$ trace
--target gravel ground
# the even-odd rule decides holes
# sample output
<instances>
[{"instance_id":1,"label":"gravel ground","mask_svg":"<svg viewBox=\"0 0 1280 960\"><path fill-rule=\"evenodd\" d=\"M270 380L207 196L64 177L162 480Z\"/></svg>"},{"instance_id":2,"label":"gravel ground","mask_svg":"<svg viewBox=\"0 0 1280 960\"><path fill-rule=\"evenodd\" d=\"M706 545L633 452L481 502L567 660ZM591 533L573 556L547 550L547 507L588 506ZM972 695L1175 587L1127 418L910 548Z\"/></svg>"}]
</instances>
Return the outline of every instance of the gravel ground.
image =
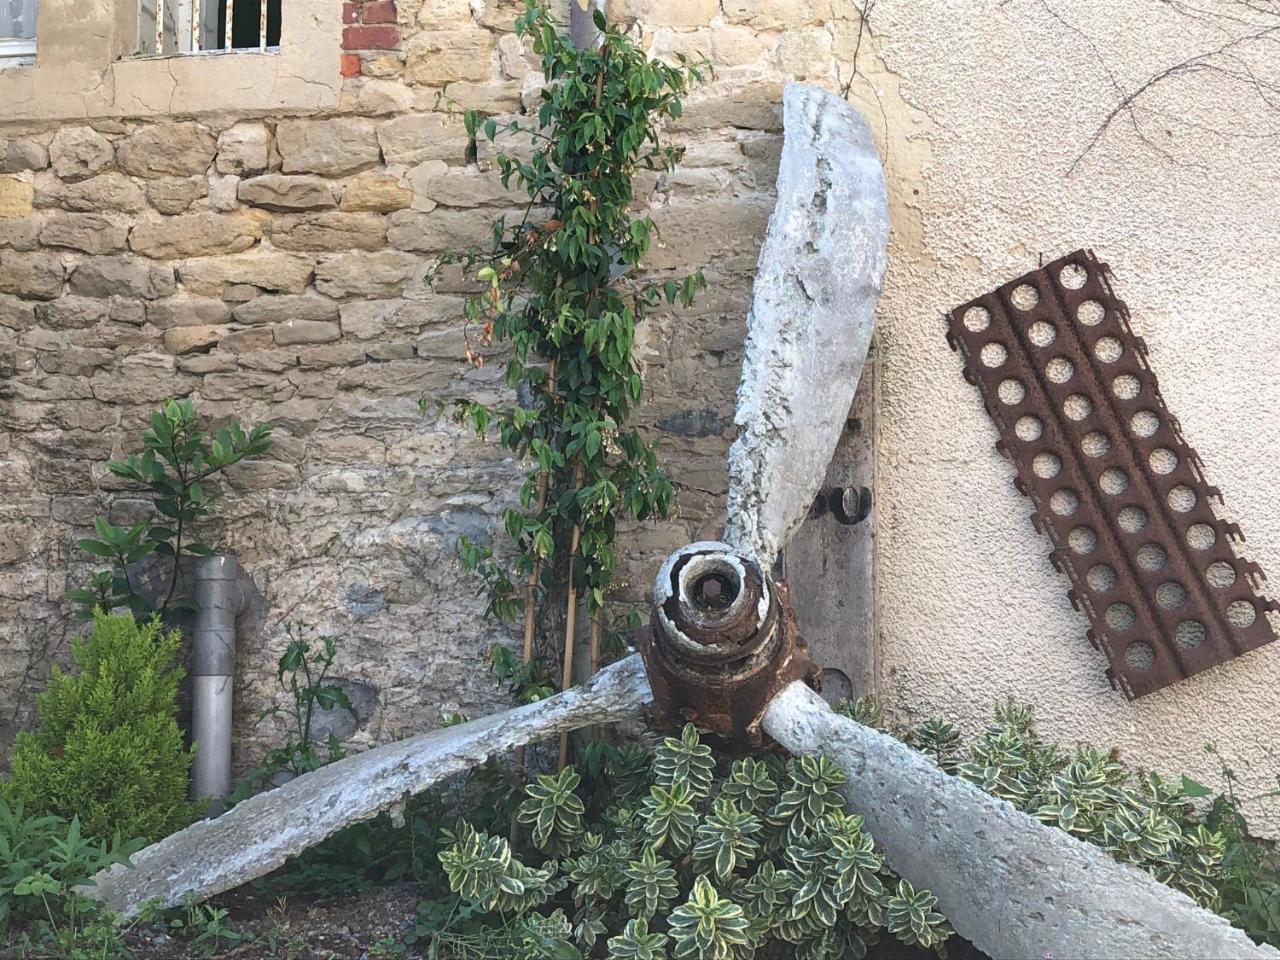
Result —
<instances>
[{"instance_id":1,"label":"gravel ground","mask_svg":"<svg viewBox=\"0 0 1280 960\"><path fill-rule=\"evenodd\" d=\"M377 950L376 944L398 937L411 928L419 896L411 884L379 888L364 894L320 902L307 902L301 899L274 900L265 896L235 893L218 899L214 905L229 912L224 922L242 939L231 938L203 944L193 942L183 930L172 932L156 924L137 928L129 933L127 941L138 960L348 960L389 960L394 955ZM410 952L401 956L410 960L416 955Z\"/></svg>"}]
</instances>

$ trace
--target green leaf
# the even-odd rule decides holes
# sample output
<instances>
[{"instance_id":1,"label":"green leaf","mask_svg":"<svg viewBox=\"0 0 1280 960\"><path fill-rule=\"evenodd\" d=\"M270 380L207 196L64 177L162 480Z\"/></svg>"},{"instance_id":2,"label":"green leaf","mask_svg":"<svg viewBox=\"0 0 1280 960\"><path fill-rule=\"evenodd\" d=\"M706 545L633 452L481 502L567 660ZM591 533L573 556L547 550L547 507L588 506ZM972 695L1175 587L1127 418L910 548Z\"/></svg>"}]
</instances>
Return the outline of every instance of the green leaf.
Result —
<instances>
[{"instance_id":1,"label":"green leaf","mask_svg":"<svg viewBox=\"0 0 1280 960\"><path fill-rule=\"evenodd\" d=\"M1185 796L1196 799L1212 796L1214 791L1200 783L1184 775L1181 780L1181 791Z\"/></svg>"}]
</instances>

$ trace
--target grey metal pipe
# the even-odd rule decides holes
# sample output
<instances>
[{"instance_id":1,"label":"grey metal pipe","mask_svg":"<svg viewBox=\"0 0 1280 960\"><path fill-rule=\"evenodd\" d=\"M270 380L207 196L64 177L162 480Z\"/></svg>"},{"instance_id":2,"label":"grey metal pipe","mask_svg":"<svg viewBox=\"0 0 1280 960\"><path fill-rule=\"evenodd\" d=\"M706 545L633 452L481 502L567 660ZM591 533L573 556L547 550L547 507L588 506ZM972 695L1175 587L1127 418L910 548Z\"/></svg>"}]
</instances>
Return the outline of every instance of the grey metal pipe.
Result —
<instances>
[{"instance_id":1,"label":"grey metal pipe","mask_svg":"<svg viewBox=\"0 0 1280 960\"><path fill-rule=\"evenodd\" d=\"M197 559L194 574L194 598L198 609L192 638L191 671L193 683L192 730L196 751L192 769L192 791L194 796L213 798L212 814L221 812L222 802L231 793L231 755L236 619L246 599L237 581L241 572L237 559L229 555L214 555Z\"/></svg>"}]
</instances>

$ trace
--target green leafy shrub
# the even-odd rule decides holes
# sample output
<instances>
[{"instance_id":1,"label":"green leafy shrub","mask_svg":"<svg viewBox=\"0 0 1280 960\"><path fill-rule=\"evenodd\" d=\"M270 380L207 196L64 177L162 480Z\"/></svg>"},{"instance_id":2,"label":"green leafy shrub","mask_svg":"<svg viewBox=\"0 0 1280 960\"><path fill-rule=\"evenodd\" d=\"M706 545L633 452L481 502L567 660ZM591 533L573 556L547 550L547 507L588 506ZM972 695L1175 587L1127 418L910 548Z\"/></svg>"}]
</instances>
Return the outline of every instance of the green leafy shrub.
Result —
<instances>
[{"instance_id":1,"label":"green leafy shrub","mask_svg":"<svg viewBox=\"0 0 1280 960\"><path fill-rule=\"evenodd\" d=\"M196 810L186 797L192 752L185 747L176 719L176 693L184 671L171 665L181 643L178 631L164 633L157 617L139 625L132 616L97 613L90 636L73 641L73 657L80 670L72 675L55 668L47 688L38 698L39 728L19 734L10 759L12 775L0 792L31 810L79 820L86 836L102 840L116 836L156 840L190 823Z\"/></svg>"},{"instance_id":2,"label":"green leafy shrub","mask_svg":"<svg viewBox=\"0 0 1280 960\"><path fill-rule=\"evenodd\" d=\"M356 718L356 711L343 687L325 681L337 657L337 638L330 636L320 636L315 647L307 638L307 628L302 624L291 622L285 625L290 640L277 665L277 680L287 700L287 707L274 706L264 711L259 718L284 717L289 728L284 742L268 751L261 764L250 771L229 798L231 803L238 803L259 790L276 775L283 772L296 776L315 770L326 764L342 758L345 753L337 737L331 733L326 744L326 755L322 756L314 741L312 730L317 710L343 709Z\"/></svg>"},{"instance_id":3,"label":"green leafy shrub","mask_svg":"<svg viewBox=\"0 0 1280 960\"><path fill-rule=\"evenodd\" d=\"M21 801L12 806L0 799L0 939L14 947L6 956L40 956L113 958L125 954L111 915L104 913L98 903L73 891L101 869L123 862L144 844L141 840L90 841L82 835L78 819L68 821L53 815L28 816Z\"/></svg>"},{"instance_id":4,"label":"green leafy shrub","mask_svg":"<svg viewBox=\"0 0 1280 960\"><path fill-rule=\"evenodd\" d=\"M840 791L846 776L825 758L747 758L718 762L690 724L679 738L666 738L643 767L611 779L611 794L588 804L575 768L539 777L527 788L519 819L534 826L522 860L505 837L482 833L463 821L439 855L451 889L467 909L485 914L492 931L556 929L561 952L510 956L595 956L603 948L611 960L737 960L757 956L825 958L863 957L869 944L884 935L940 952L952 932L928 891L918 891L889 872L859 817L847 811Z\"/></svg>"},{"instance_id":5,"label":"green leafy shrub","mask_svg":"<svg viewBox=\"0 0 1280 960\"><path fill-rule=\"evenodd\" d=\"M1223 915L1257 941L1280 947L1280 858L1274 846L1254 839L1242 810L1245 799L1240 796L1242 785L1234 769L1222 761L1221 772L1227 786L1224 793L1213 798L1206 825L1221 834L1225 842L1219 887ZM1209 797L1213 793L1207 788L1184 777L1184 788L1192 797ZM1277 774L1275 789L1248 799L1259 800L1280 797L1280 774ZM1217 747L1211 743L1206 749L1212 754L1218 755Z\"/></svg>"},{"instance_id":6,"label":"green leafy shrub","mask_svg":"<svg viewBox=\"0 0 1280 960\"><path fill-rule=\"evenodd\" d=\"M1237 793L1234 771L1223 765L1228 792L1215 798L1207 814L1195 802L1213 797L1213 791L1185 777L1175 782L1125 765L1116 753L1081 744L1068 751L1039 737L1031 707L1010 702L997 709L994 722L968 744L951 723L933 718L911 730L888 730L927 755L945 771L962 777L1037 819L1105 849L1116 859L1132 864L1228 918L1256 940L1280 946L1280 861L1268 846L1250 837ZM879 728L883 720L873 702L865 699L836 708L847 716Z\"/></svg>"},{"instance_id":7,"label":"green leafy shrub","mask_svg":"<svg viewBox=\"0 0 1280 960\"><path fill-rule=\"evenodd\" d=\"M482 288L466 300L469 361L480 366L492 352L520 401L496 405L460 399L453 412L483 436L492 435L528 467L517 502L503 511L504 546L459 539L459 561L483 580L489 616L506 621L524 618L523 671L503 669L501 648L494 648L494 664L511 679L517 697L534 698L571 681L573 637L565 627L581 605L591 624L591 668L625 647L621 630L640 624L635 609L605 616L618 558L616 535L619 522L666 517L672 509L675 491L650 439L630 422L644 395L643 370L636 356L636 327L654 307L691 304L706 282L700 272L645 281L640 270L658 232L653 220L636 209L636 184L646 171L672 171L684 152L667 138L665 124L681 117L683 97L704 77L705 66L676 55L667 62L650 58L639 41L598 14L600 45L575 46L545 0L526 0L513 28L539 59L546 82L529 117L508 121L467 111L464 122L470 137L499 145L494 164L503 186L525 194L520 214L495 220L490 245L446 257Z\"/></svg>"},{"instance_id":8,"label":"green leafy shrub","mask_svg":"<svg viewBox=\"0 0 1280 960\"><path fill-rule=\"evenodd\" d=\"M179 563L184 555L207 555L213 550L192 538L193 528L208 516L219 495L210 481L228 467L269 449L271 426L265 423L246 432L233 417L210 437L201 430L193 402L169 400L150 416L150 427L142 433L142 453L106 465L113 475L139 484L151 495L156 517L127 528L114 525L101 516L94 519L95 536L77 541L80 548L91 555L111 562L111 568L94 574L87 587L68 592L68 598L80 607L75 617L88 621L96 610L128 609L140 620L154 612L189 607L190 599L178 595ZM169 558L167 581L160 587L160 601L154 604L143 596L136 578L136 563L153 554Z\"/></svg>"}]
</instances>

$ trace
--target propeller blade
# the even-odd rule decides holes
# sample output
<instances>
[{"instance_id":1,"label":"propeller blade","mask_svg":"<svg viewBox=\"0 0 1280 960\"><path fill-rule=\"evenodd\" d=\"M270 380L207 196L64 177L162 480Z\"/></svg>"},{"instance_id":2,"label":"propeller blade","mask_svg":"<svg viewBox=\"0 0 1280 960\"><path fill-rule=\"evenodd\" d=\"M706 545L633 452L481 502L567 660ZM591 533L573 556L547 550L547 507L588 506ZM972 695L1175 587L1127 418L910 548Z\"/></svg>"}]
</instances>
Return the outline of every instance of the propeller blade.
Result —
<instances>
[{"instance_id":1,"label":"propeller blade","mask_svg":"<svg viewBox=\"0 0 1280 960\"><path fill-rule=\"evenodd\" d=\"M759 256L735 420L741 431L729 454L728 517L724 541L756 557L766 571L810 510L843 429L868 350L887 259L889 220L886 186L880 159L865 119L841 98L815 86L790 84L784 92L784 142L777 184L778 197Z\"/></svg>"},{"instance_id":2,"label":"propeller blade","mask_svg":"<svg viewBox=\"0 0 1280 960\"><path fill-rule=\"evenodd\" d=\"M1225 957L1258 960L1280 957L1273 948L1256 944L1222 917L1197 905L1191 898L1065 830L1042 823L960 777L945 773L927 756L896 739L834 713L816 692L795 682L774 697L763 718L763 729L793 755L824 755L849 775L843 791L894 870L919 888L929 889L956 930L987 956L1004 957Z\"/></svg>"},{"instance_id":3,"label":"propeller blade","mask_svg":"<svg viewBox=\"0 0 1280 960\"><path fill-rule=\"evenodd\" d=\"M588 682L546 700L372 749L343 759L242 802L217 819L200 821L140 851L132 859L132 867L117 865L96 875L80 892L102 901L109 909L125 915L135 915L145 902L157 899L164 908L177 905L189 897L197 901L234 888L267 873L350 824L366 820L449 777L464 772L495 755L584 726L614 722L637 715L652 699L641 656L633 655L602 670Z\"/></svg>"}]
</instances>

